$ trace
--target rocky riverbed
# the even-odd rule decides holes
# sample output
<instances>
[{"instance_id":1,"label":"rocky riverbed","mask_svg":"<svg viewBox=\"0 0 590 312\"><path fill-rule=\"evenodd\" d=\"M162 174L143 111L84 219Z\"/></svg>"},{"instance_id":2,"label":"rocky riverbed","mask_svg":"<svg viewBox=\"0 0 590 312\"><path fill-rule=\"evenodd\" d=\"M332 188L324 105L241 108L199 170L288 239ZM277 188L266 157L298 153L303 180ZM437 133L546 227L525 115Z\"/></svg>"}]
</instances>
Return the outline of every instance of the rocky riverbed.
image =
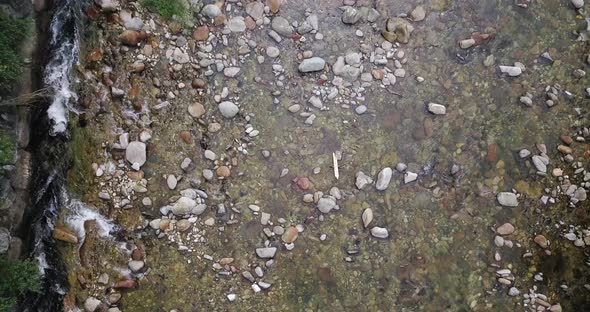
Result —
<instances>
[{"instance_id":1,"label":"rocky riverbed","mask_svg":"<svg viewBox=\"0 0 590 312\"><path fill-rule=\"evenodd\" d=\"M76 69L79 114L72 114L69 124L74 162L68 180L72 200L63 210L54 237L63 241L71 288L66 298L67 309L82 308L86 311L354 311L497 311L583 311L590 303L588 191L590 187L588 108L588 23L584 1L369 1L365 0L323 1L192 1L190 19L166 19L145 9L138 1L96 1L86 12L90 22L82 42L82 61Z\"/></svg>"}]
</instances>

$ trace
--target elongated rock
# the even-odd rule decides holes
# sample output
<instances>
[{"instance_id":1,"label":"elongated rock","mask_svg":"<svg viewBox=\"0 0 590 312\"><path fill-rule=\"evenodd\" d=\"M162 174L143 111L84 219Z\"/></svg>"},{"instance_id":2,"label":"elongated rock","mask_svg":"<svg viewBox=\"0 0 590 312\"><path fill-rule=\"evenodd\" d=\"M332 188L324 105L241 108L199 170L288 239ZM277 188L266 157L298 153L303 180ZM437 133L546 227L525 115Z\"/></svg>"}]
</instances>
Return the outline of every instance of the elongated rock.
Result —
<instances>
[{"instance_id":1,"label":"elongated rock","mask_svg":"<svg viewBox=\"0 0 590 312\"><path fill-rule=\"evenodd\" d=\"M309 72L320 71L324 69L325 65L325 60L319 57L311 57L313 58L304 59L301 63L298 68L300 72L306 73Z\"/></svg>"},{"instance_id":2,"label":"elongated rock","mask_svg":"<svg viewBox=\"0 0 590 312\"><path fill-rule=\"evenodd\" d=\"M520 76L522 74L522 70L520 67L514 66L499 66L501 72L504 73L505 73L512 77Z\"/></svg>"},{"instance_id":3,"label":"elongated rock","mask_svg":"<svg viewBox=\"0 0 590 312\"><path fill-rule=\"evenodd\" d=\"M274 257L276 253L277 249L276 247L267 247L263 248L257 248L256 251L257 256L263 259L269 259Z\"/></svg>"},{"instance_id":4,"label":"elongated rock","mask_svg":"<svg viewBox=\"0 0 590 312\"><path fill-rule=\"evenodd\" d=\"M501 192L497 195L497 199L500 205L508 207L517 207L518 205L518 201L515 193L509 192Z\"/></svg>"},{"instance_id":5,"label":"elongated rock","mask_svg":"<svg viewBox=\"0 0 590 312\"><path fill-rule=\"evenodd\" d=\"M387 168L382 169L378 175L377 181L376 184L376 189L380 191L386 190L388 187L390 183L392 176L393 172L391 168L389 167L385 167Z\"/></svg>"},{"instance_id":6,"label":"elongated rock","mask_svg":"<svg viewBox=\"0 0 590 312\"><path fill-rule=\"evenodd\" d=\"M366 228L369 226L373 219L373 213L371 208L368 208L364 210L362 216L363 226Z\"/></svg>"},{"instance_id":7,"label":"elongated rock","mask_svg":"<svg viewBox=\"0 0 590 312\"><path fill-rule=\"evenodd\" d=\"M371 230L371 235L377 238L381 238L383 239L388 238L389 234L388 235L388 230L385 228L374 226Z\"/></svg>"}]
</instances>

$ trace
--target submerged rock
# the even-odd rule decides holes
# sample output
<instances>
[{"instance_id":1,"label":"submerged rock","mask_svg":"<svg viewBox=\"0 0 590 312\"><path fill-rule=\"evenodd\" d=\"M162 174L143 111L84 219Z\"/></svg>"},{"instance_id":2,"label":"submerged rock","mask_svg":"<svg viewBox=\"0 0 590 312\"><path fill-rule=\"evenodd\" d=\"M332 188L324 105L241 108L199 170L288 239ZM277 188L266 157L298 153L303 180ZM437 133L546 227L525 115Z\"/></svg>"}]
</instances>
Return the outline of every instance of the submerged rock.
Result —
<instances>
[{"instance_id":1,"label":"submerged rock","mask_svg":"<svg viewBox=\"0 0 590 312\"><path fill-rule=\"evenodd\" d=\"M500 205L508 207L517 207L518 205L518 201L515 193L509 192L501 192L497 195L497 199Z\"/></svg>"}]
</instances>

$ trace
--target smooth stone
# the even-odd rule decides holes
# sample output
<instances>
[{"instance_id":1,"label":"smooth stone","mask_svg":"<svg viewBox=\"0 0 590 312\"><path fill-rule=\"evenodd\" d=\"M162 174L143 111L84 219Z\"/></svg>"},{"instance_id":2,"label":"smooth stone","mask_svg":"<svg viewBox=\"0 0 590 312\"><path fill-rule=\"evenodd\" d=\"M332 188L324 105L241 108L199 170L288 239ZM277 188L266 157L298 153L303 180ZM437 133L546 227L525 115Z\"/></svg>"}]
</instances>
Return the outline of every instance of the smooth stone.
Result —
<instances>
[{"instance_id":1,"label":"smooth stone","mask_svg":"<svg viewBox=\"0 0 590 312\"><path fill-rule=\"evenodd\" d=\"M424 20L426 15L426 12L423 6L421 5L417 6L410 14L414 22L418 22Z\"/></svg>"},{"instance_id":2,"label":"smooth stone","mask_svg":"<svg viewBox=\"0 0 590 312\"><path fill-rule=\"evenodd\" d=\"M500 205L508 207L517 207L518 205L518 201L515 193L509 192L501 192L497 195L497 199Z\"/></svg>"},{"instance_id":3,"label":"smooth stone","mask_svg":"<svg viewBox=\"0 0 590 312\"><path fill-rule=\"evenodd\" d=\"M542 248L544 249L548 248L549 244L549 242L546 238L546 237L542 235L538 235L534 237L534 242Z\"/></svg>"},{"instance_id":4,"label":"smooth stone","mask_svg":"<svg viewBox=\"0 0 590 312\"><path fill-rule=\"evenodd\" d=\"M132 164L132 165L136 165L140 167L144 165L147 159L146 150L146 144L142 142L134 141L129 143L126 150L126 160Z\"/></svg>"},{"instance_id":5,"label":"smooth stone","mask_svg":"<svg viewBox=\"0 0 590 312\"><path fill-rule=\"evenodd\" d=\"M254 1L255 2L248 3L245 8L246 13L251 16L254 20L259 20L263 18L264 10L264 5L262 2Z\"/></svg>"},{"instance_id":6,"label":"smooth stone","mask_svg":"<svg viewBox=\"0 0 590 312\"><path fill-rule=\"evenodd\" d=\"M381 238L383 239L388 238L389 234L388 235L388 230L385 228L374 226L371 230L371 235L377 238Z\"/></svg>"},{"instance_id":7,"label":"smooth stone","mask_svg":"<svg viewBox=\"0 0 590 312\"><path fill-rule=\"evenodd\" d=\"M444 105L433 103L429 103L428 106L428 111L433 114L436 115L445 115L446 113L446 108Z\"/></svg>"},{"instance_id":8,"label":"smooth stone","mask_svg":"<svg viewBox=\"0 0 590 312\"><path fill-rule=\"evenodd\" d=\"M364 105L360 105L355 108L355 112L359 115L360 115L364 114L367 110L367 107Z\"/></svg>"},{"instance_id":9,"label":"smooth stone","mask_svg":"<svg viewBox=\"0 0 590 312\"><path fill-rule=\"evenodd\" d=\"M407 171L404 175L404 183L407 184L412 182L416 180L417 180L418 175L417 174L413 172Z\"/></svg>"},{"instance_id":10,"label":"smooth stone","mask_svg":"<svg viewBox=\"0 0 590 312\"><path fill-rule=\"evenodd\" d=\"M571 0L571 2L574 7L574 8L579 9L583 7L584 5L584 0Z\"/></svg>"},{"instance_id":11,"label":"smooth stone","mask_svg":"<svg viewBox=\"0 0 590 312\"><path fill-rule=\"evenodd\" d=\"M280 50L276 47L272 46L268 46L266 49L266 54L270 57L275 58L279 56L280 54Z\"/></svg>"},{"instance_id":12,"label":"smooth stone","mask_svg":"<svg viewBox=\"0 0 590 312\"><path fill-rule=\"evenodd\" d=\"M99 306L101 306L102 302L98 299L94 297L89 297L85 300L84 305L84 310L87 312L95 312L95 311L99 310Z\"/></svg>"},{"instance_id":13,"label":"smooth stone","mask_svg":"<svg viewBox=\"0 0 590 312\"><path fill-rule=\"evenodd\" d=\"M382 169L378 175L378 177L376 183L376 189L380 191L386 190L388 187L390 183L392 177L393 171L390 167L385 167L387 168Z\"/></svg>"},{"instance_id":14,"label":"smooth stone","mask_svg":"<svg viewBox=\"0 0 590 312\"><path fill-rule=\"evenodd\" d=\"M196 102L188 106L188 111L191 116L195 118L199 118L203 116L205 114L205 110L204 106L200 103Z\"/></svg>"},{"instance_id":15,"label":"smooth stone","mask_svg":"<svg viewBox=\"0 0 590 312\"><path fill-rule=\"evenodd\" d=\"M298 68L300 72L306 73L309 72L320 71L324 69L325 65L325 60L319 57L311 57L313 58L304 59L301 63Z\"/></svg>"},{"instance_id":16,"label":"smooth stone","mask_svg":"<svg viewBox=\"0 0 590 312\"><path fill-rule=\"evenodd\" d=\"M515 230L514 226L512 224L508 223L504 223L496 229L496 233L500 235L507 235L512 234Z\"/></svg>"},{"instance_id":17,"label":"smooth stone","mask_svg":"<svg viewBox=\"0 0 590 312\"><path fill-rule=\"evenodd\" d=\"M532 155L532 161L536 169L541 172L546 173L547 171L547 167L545 163L542 159L542 157L538 155L534 155L533 157Z\"/></svg>"},{"instance_id":18,"label":"smooth stone","mask_svg":"<svg viewBox=\"0 0 590 312\"><path fill-rule=\"evenodd\" d=\"M522 74L522 68L515 66L499 66L501 72L504 73L508 74L509 76L514 77L518 76Z\"/></svg>"},{"instance_id":19,"label":"smooth stone","mask_svg":"<svg viewBox=\"0 0 590 312\"><path fill-rule=\"evenodd\" d=\"M176 188L177 184L177 180L175 176L171 174L167 176L167 185L170 190L174 190Z\"/></svg>"},{"instance_id":20,"label":"smooth stone","mask_svg":"<svg viewBox=\"0 0 590 312\"><path fill-rule=\"evenodd\" d=\"M288 20L283 17L279 16L278 16L274 18L273 19L271 25L272 30L273 30L279 34L286 37L290 37L292 35L293 29Z\"/></svg>"},{"instance_id":21,"label":"smooth stone","mask_svg":"<svg viewBox=\"0 0 590 312\"><path fill-rule=\"evenodd\" d=\"M233 17L228 21L227 26L230 31L234 33L239 32L244 32L246 29L246 24L243 17L239 16L235 16L237 17Z\"/></svg>"},{"instance_id":22,"label":"smooth stone","mask_svg":"<svg viewBox=\"0 0 590 312\"><path fill-rule=\"evenodd\" d=\"M232 102L228 101L223 101L225 102L220 103L218 107L219 110L222 115L227 118L232 118L238 114L239 110L238 106L236 105Z\"/></svg>"},{"instance_id":23,"label":"smooth stone","mask_svg":"<svg viewBox=\"0 0 590 312\"><path fill-rule=\"evenodd\" d=\"M232 78L236 76L240 73L240 68L238 67L228 67L224 69L223 72L226 77Z\"/></svg>"},{"instance_id":24,"label":"smooth stone","mask_svg":"<svg viewBox=\"0 0 590 312\"><path fill-rule=\"evenodd\" d=\"M213 4L207 4L209 5L205 5L201 11L201 15L202 14L210 18L214 18L220 15L221 13L221 9L217 6Z\"/></svg>"},{"instance_id":25,"label":"smooth stone","mask_svg":"<svg viewBox=\"0 0 590 312\"><path fill-rule=\"evenodd\" d=\"M143 269L144 265L145 265L144 261L134 260L132 260L128 262L128 265L132 272L138 272Z\"/></svg>"},{"instance_id":26,"label":"smooth stone","mask_svg":"<svg viewBox=\"0 0 590 312\"><path fill-rule=\"evenodd\" d=\"M361 216L363 223L364 228L366 228L369 226L373 219L373 213L371 208L368 208L364 210L362 216Z\"/></svg>"}]
</instances>

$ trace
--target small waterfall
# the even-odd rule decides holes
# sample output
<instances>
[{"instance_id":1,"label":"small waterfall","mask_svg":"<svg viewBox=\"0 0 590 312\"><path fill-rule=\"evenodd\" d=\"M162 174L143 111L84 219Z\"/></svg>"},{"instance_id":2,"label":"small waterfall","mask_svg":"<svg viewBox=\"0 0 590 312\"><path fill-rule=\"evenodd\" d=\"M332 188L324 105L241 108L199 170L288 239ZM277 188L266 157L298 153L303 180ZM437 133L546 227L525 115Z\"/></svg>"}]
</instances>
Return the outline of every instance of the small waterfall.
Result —
<instances>
[{"instance_id":1,"label":"small waterfall","mask_svg":"<svg viewBox=\"0 0 590 312\"><path fill-rule=\"evenodd\" d=\"M47 109L39 109L33 112L31 135L31 145L33 160L31 188L31 227L29 239L33 255L39 262L39 268L43 276L43 288L41 294L28 294L16 310L30 312L55 312L64 310L63 299L68 290L67 274L65 266L52 234L60 208L68 206L68 197L65 190L66 174L71 163L67 146L68 135L67 130L69 111L75 111L76 93L72 91L73 77L72 72L79 59L81 30L84 22L84 10L87 0L56 0L50 27L49 47L47 51L49 59L44 72L44 84L52 90L53 97ZM70 201L75 211L72 215L73 220L84 220L84 215L98 217L80 208L77 201ZM102 220L101 224L105 231L109 229L107 220Z\"/></svg>"},{"instance_id":2,"label":"small waterfall","mask_svg":"<svg viewBox=\"0 0 590 312\"><path fill-rule=\"evenodd\" d=\"M65 133L67 129L68 115L70 111L77 112L73 104L77 101L77 95L72 89L72 70L74 66L78 64L80 49L80 40L82 25L83 6L86 1L78 0L60 0L55 5L55 12L52 19L50 29L51 33L50 42L50 59L46 67L44 75L44 82L47 87L51 88L54 96L47 112L48 117L51 121L50 135L56 135Z\"/></svg>"}]
</instances>

